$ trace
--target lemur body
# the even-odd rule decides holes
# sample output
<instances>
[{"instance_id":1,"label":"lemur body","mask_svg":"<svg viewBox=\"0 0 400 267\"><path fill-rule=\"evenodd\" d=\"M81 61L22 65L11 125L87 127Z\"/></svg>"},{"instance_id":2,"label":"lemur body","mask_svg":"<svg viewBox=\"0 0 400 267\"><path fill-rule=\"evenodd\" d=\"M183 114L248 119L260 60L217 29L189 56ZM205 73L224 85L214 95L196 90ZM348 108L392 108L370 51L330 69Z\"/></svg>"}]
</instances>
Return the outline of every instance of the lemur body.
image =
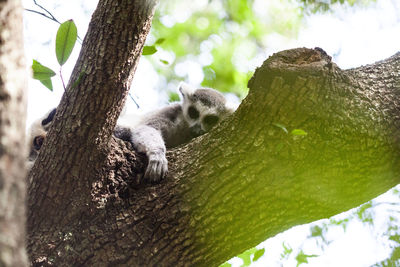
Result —
<instances>
[{"instance_id":1,"label":"lemur body","mask_svg":"<svg viewBox=\"0 0 400 267\"><path fill-rule=\"evenodd\" d=\"M227 116L232 113L233 110L227 107L225 98L222 94L213 89L195 89L186 84L182 83L179 88L182 98L182 103L175 103L155 111L146 114L137 121L126 124L118 124L113 134L122 140L131 142L134 148L137 152L144 153L148 158L148 164L144 175L144 179L151 182L157 182L165 176L168 170L168 164L165 154L167 148L172 148L189 141L193 138L198 136L207 132ZM38 152L41 145L35 147L34 137L30 143L34 150ZM47 121L50 117L48 116L41 121ZM36 124L40 127L44 124ZM34 136L33 131L30 135ZM32 161L36 158L37 154Z\"/></svg>"}]
</instances>

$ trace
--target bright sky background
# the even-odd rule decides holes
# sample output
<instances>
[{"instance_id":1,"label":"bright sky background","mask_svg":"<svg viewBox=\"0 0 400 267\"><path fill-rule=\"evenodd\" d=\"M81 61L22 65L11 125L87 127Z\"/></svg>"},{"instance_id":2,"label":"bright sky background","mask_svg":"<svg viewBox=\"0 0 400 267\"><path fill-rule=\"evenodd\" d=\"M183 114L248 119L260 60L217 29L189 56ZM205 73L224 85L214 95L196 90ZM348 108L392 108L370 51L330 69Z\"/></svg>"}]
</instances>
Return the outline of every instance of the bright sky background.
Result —
<instances>
[{"instance_id":1,"label":"bright sky background","mask_svg":"<svg viewBox=\"0 0 400 267\"><path fill-rule=\"evenodd\" d=\"M328 54L333 56L335 62L342 68L351 68L381 60L392 55L398 51L400 40L400 0L379 0L368 8L345 9L338 8L334 14L312 15L301 29L297 39L289 39L278 34L272 34L265 37L269 47L264 55L260 55L254 60L248 63L247 69L253 70L263 62L272 53L286 49L305 46L312 48L317 46L323 48ZM26 54L30 63L33 58L57 71L58 67L54 51L54 39L59 25L36 14L25 12L25 40ZM136 89L134 94L141 106L141 110L146 111L153 109L166 101L167 94L155 90L158 80L157 75L148 61L141 59L139 66L134 79L133 85ZM78 28L78 34L83 38L93 10L97 6L97 1L68 0L70 1L48 1L44 2L46 6L60 22L73 18ZM28 121L29 125L32 120L39 117L58 103L63 92L61 82L57 78L53 80L54 92L49 92L38 81L30 80L29 86ZM80 49L80 44L77 43L71 57L63 69L63 77L67 80L71 72ZM24 7L37 10L32 0L23 0ZM195 83L199 80L195 77L190 77L190 82ZM135 110L133 102L129 100L130 105L129 110ZM195 71L197 67L188 65L187 68ZM260 4L270 1L258 0Z\"/></svg>"},{"instance_id":2,"label":"bright sky background","mask_svg":"<svg viewBox=\"0 0 400 267\"><path fill-rule=\"evenodd\" d=\"M314 15L306 19L306 23L301 29L297 39L289 39L278 34L272 34L266 37L269 48L265 53L249 63L248 68L253 70L263 62L272 53L291 48L300 47L322 47L341 68L350 68L382 60L400 51L400 0L378 0L367 8L344 9L339 7L332 14ZM329 232L334 243L325 250L323 256L309 259L310 264L301 266L324 266L359 267L368 266L388 257L390 253L388 246L384 244L377 246L376 241L372 234L373 230L358 222L350 223L346 233L339 227ZM54 51L54 39L59 25L36 14L25 12L25 40L26 54L30 63L34 59L55 70L59 70ZM155 108L166 101L167 94L155 90L158 80L157 75L148 61L141 59L139 66L134 79L135 95L144 111ZM39 2L52 11L54 16L61 21L73 18L78 28L78 34L83 38L93 10L97 6L97 1L71 0L67 1L45 1ZM59 79L53 79L54 92L50 92L37 81L31 79L29 83L28 124L49 110L57 105L63 92ZM259 247L266 247L268 254L264 260L260 260L253 266L282 266L279 262L279 256L282 251L282 242L289 243L293 247L303 244L309 233L309 225L296 227L267 241ZM63 68L64 79L68 79L81 46L77 43L72 56ZM308 254L320 254L316 245L308 244L303 249L309 249ZM24 7L38 10L31 0L23 0ZM128 112L137 110L132 101L128 99ZM384 199L396 202L400 202L389 195ZM296 266L296 262L288 261L286 266ZM257 5L266 4L267 0L258 0ZM195 74L191 81L195 81L199 79ZM378 225L386 222L377 220ZM241 260L232 260L238 264Z\"/></svg>"}]
</instances>

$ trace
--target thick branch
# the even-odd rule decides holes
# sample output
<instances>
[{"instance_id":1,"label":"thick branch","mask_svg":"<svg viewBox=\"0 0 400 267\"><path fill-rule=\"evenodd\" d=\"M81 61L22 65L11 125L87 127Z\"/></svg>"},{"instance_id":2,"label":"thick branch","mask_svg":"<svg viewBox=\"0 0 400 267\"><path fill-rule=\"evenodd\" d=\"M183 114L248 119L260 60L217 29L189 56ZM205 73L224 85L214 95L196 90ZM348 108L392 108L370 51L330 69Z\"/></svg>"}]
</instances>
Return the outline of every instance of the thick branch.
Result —
<instances>
[{"instance_id":1,"label":"thick branch","mask_svg":"<svg viewBox=\"0 0 400 267\"><path fill-rule=\"evenodd\" d=\"M101 266L115 264L134 266L173 266L192 265L207 266L219 264L242 251L292 226L328 217L356 206L384 192L399 182L400 168L398 143L400 106L399 55L377 64L347 71L340 70L321 49L294 49L273 55L258 69L249 83L250 93L234 115L211 132L168 153L170 175L159 185L147 185L138 183L146 162L144 158L134 154L129 144L125 147L121 141L114 142L106 165L95 179L89 201L75 206L76 212L70 212L68 223L57 221L55 226L48 223L48 231L33 235L30 242L38 244L32 254L35 259L44 256L53 258L55 263L82 264ZM295 128L307 132L307 136L295 136L290 133ZM49 223L54 218L44 218ZM384 73L376 73L376 67Z\"/></svg>"},{"instance_id":2,"label":"thick branch","mask_svg":"<svg viewBox=\"0 0 400 267\"><path fill-rule=\"evenodd\" d=\"M349 71L341 71L322 50L296 49L275 54L258 69L249 83L250 92L232 120L205 138L200 149L196 146L191 149L200 151L195 159L188 162L186 153L179 154L177 164L189 180L182 179L182 183L190 184L184 198L193 208L191 225L195 230L194 245L198 260L205 264L218 263L292 226L331 216L356 206L384 192L399 182L400 170L398 138L399 134L400 97L400 54L383 62ZM287 130L302 129L309 134L303 137L286 134L279 125L284 125ZM381 73L371 72L376 68L380 69ZM196 166L208 166L199 170Z\"/></svg>"},{"instance_id":3,"label":"thick branch","mask_svg":"<svg viewBox=\"0 0 400 267\"><path fill-rule=\"evenodd\" d=\"M32 183L29 188L28 232L38 234L42 231L47 231L49 225L60 225L59 220L63 220L62 224L67 223L82 211L76 208L91 202L90 192L92 188L93 178L103 164L108 150L108 144L116 122L125 100L134 73L139 60L144 42L150 28L155 6L157 0L128 0L118 1L100 0L97 8L94 13L77 62L71 77L69 84L60 104L53 124L31 174Z\"/></svg>"}]
</instances>

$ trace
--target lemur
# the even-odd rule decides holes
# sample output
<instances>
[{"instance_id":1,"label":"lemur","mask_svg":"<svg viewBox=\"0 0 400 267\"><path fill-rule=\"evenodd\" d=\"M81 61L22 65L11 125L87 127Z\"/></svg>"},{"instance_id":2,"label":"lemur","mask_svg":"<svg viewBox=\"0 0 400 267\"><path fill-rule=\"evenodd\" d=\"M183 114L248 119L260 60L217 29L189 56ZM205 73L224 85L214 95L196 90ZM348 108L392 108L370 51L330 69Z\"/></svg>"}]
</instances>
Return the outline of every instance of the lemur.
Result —
<instances>
[{"instance_id":1,"label":"lemur","mask_svg":"<svg viewBox=\"0 0 400 267\"><path fill-rule=\"evenodd\" d=\"M187 142L192 139L207 132L234 111L227 105L225 97L219 92L213 89L207 88L196 89L182 82L178 89L180 90L182 103L174 103L162 108L144 115L136 122L132 122L127 125L117 124L114 133L116 137L131 143L137 152L146 154L148 161L144 176L145 180L152 183L158 182L167 175L168 168L168 164L165 153L167 148L172 148ZM30 131L30 149L29 160L32 164L36 158L55 113L55 109L46 114L44 117L33 124Z\"/></svg>"},{"instance_id":2,"label":"lemur","mask_svg":"<svg viewBox=\"0 0 400 267\"><path fill-rule=\"evenodd\" d=\"M27 139L27 143L29 147L28 150L29 155L28 156L28 168L30 169L33 165L39 153L41 147L46 137L46 136L56 112L56 108L54 108L49 111L41 118L32 123L28 131Z\"/></svg>"}]
</instances>

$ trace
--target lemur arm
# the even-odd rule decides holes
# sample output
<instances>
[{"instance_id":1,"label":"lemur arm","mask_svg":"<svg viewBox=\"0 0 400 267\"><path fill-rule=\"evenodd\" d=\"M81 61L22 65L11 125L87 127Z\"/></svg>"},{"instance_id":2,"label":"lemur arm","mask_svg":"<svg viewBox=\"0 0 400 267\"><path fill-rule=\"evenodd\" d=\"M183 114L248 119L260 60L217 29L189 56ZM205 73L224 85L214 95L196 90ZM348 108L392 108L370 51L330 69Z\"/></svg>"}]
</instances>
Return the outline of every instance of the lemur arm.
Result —
<instances>
[{"instance_id":1,"label":"lemur arm","mask_svg":"<svg viewBox=\"0 0 400 267\"><path fill-rule=\"evenodd\" d=\"M138 152L145 153L148 159L148 164L145 172L144 179L153 182L157 182L163 178L166 174L168 170L168 163L166 157L165 158L166 148L161 133L156 129L146 125L141 125L132 130L132 134L131 141L134 146Z\"/></svg>"},{"instance_id":2,"label":"lemur arm","mask_svg":"<svg viewBox=\"0 0 400 267\"><path fill-rule=\"evenodd\" d=\"M165 156L166 148L160 131L150 126L146 125L139 125L133 128L117 127L115 131L115 136L125 141L131 142L137 152L146 154L148 161L147 167L144 175L144 179L153 183L157 182L163 178L167 174L168 168L168 164L167 160Z\"/></svg>"}]
</instances>

